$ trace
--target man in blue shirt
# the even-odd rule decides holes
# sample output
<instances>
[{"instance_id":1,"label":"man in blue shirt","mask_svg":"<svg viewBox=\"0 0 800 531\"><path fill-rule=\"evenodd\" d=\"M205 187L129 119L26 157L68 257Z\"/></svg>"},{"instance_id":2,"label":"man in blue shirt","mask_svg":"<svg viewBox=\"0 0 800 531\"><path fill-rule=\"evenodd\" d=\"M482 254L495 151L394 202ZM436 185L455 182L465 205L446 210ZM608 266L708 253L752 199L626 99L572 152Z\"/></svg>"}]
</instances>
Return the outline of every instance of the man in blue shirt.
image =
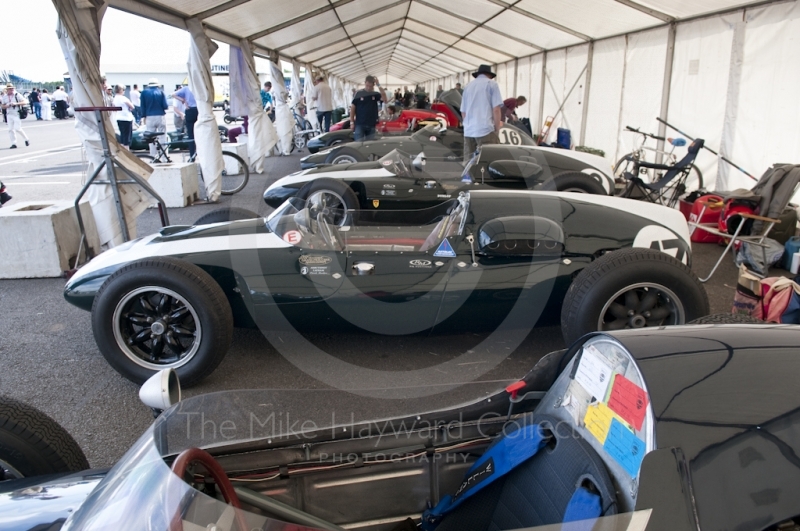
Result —
<instances>
[{"instance_id":1,"label":"man in blue shirt","mask_svg":"<svg viewBox=\"0 0 800 531\"><path fill-rule=\"evenodd\" d=\"M198 112L197 103L195 97L187 85L185 85L171 96L185 105L184 115L184 126L186 130L187 138L190 139L189 146L190 157L194 156L196 148L194 141L194 127L198 117Z\"/></svg>"},{"instance_id":2,"label":"man in blue shirt","mask_svg":"<svg viewBox=\"0 0 800 531\"><path fill-rule=\"evenodd\" d=\"M378 109L379 103L387 100L384 88L381 87L376 77L368 75L365 82L365 88L356 92L352 101L350 108L350 118L353 125L354 135L355 141L362 141L374 139L378 117ZM376 84L379 89L380 93L374 91Z\"/></svg>"},{"instance_id":3,"label":"man in blue shirt","mask_svg":"<svg viewBox=\"0 0 800 531\"><path fill-rule=\"evenodd\" d=\"M145 130L155 132L162 133L159 137L159 141L163 144L167 143L165 113L168 107L165 95L159 86L159 81L155 78L151 78L148 83L148 87L141 92L141 103L143 118L145 125ZM155 158L158 154L156 151L154 144L150 144L150 155Z\"/></svg>"},{"instance_id":4,"label":"man in blue shirt","mask_svg":"<svg viewBox=\"0 0 800 531\"><path fill-rule=\"evenodd\" d=\"M502 126L502 116L501 111L503 103L498 84L494 81L495 75L491 70L491 66L483 64L472 76L476 79L467 85L463 92L461 110L464 127L464 150L463 154L465 163L469 161L479 146L486 144L499 144L498 132Z\"/></svg>"}]
</instances>

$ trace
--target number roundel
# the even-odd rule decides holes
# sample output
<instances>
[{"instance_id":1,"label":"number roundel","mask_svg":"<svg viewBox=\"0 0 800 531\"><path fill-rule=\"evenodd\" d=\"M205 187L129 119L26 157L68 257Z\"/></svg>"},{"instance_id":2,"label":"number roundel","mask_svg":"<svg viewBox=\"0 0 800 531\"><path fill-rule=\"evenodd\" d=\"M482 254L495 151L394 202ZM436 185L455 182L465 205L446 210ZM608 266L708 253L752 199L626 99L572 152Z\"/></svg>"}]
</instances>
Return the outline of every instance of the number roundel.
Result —
<instances>
[{"instance_id":1,"label":"number roundel","mask_svg":"<svg viewBox=\"0 0 800 531\"><path fill-rule=\"evenodd\" d=\"M500 139L500 144L520 145L522 144L521 139L517 131L505 128L502 128L499 133Z\"/></svg>"}]
</instances>

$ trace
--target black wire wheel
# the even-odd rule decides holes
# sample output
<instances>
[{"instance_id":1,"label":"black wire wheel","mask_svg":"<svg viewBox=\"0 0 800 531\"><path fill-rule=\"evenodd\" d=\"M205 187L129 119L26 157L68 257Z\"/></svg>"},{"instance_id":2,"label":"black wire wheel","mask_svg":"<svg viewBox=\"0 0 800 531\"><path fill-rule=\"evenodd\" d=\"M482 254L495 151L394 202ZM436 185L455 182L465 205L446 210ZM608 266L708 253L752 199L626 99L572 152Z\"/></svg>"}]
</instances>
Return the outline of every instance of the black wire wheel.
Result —
<instances>
[{"instance_id":1,"label":"black wire wheel","mask_svg":"<svg viewBox=\"0 0 800 531\"><path fill-rule=\"evenodd\" d=\"M222 195L232 195L242 190L247 184L249 180L249 169L247 163L239 156L231 152L223 151L222 156L224 165L221 178L222 182L222 186L221 191Z\"/></svg>"},{"instance_id":2,"label":"black wire wheel","mask_svg":"<svg viewBox=\"0 0 800 531\"><path fill-rule=\"evenodd\" d=\"M563 303L561 317L562 334L568 345L585 334L596 331L609 331L684 324L709 313L709 302L704 288L695 274L684 264L663 252L641 248L628 248L610 252L598 258L581 271L569 287Z\"/></svg>"},{"instance_id":3,"label":"black wire wheel","mask_svg":"<svg viewBox=\"0 0 800 531\"><path fill-rule=\"evenodd\" d=\"M95 296L92 312L93 331L100 351L111 365L125 377L137 383L142 383L157 370L174 368L185 386L193 385L212 372L222 360L230 345L233 323L230 306L221 288L205 271L190 263L171 258L154 258L130 263L109 277Z\"/></svg>"},{"instance_id":4,"label":"black wire wheel","mask_svg":"<svg viewBox=\"0 0 800 531\"><path fill-rule=\"evenodd\" d=\"M183 297L174 291L160 286L145 286L127 293L116 307L112 318L114 325L113 333L118 346L132 362L155 371L165 368L178 368L190 361L199 348L202 338L202 327L195 310Z\"/></svg>"},{"instance_id":5,"label":"black wire wheel","mask_svg":"<svg viewBox=\"0 0 800 531\"><path fill-rule=\"evenodd\" d=\"M335 226L344 226L352 222L352 217L359 208L359 201L354 191L345 183L339 180L330 178L318 178L306 184L298 191L297 196L307 201L307 205L314 215L322 214L328 223Z\"/></svg>"}]
</instances>

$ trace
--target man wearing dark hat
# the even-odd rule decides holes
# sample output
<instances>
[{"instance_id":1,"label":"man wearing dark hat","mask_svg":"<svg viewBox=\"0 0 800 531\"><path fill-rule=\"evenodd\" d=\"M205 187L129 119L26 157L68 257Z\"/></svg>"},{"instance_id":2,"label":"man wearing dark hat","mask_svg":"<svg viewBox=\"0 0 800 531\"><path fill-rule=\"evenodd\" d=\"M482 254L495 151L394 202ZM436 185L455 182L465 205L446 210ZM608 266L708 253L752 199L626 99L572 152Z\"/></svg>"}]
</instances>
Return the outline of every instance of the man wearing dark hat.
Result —
<instances>
[{"instance_id":1,"label":"man wearing dark hat","mask_svg":"<svg viewBox=\"0 0 800 531\"><path fill-rule=\"evenodd\" d=\"M167 143L165 114L168 107L164 92L162 91L156 78L151 78L148 83L148 87L141 92L141 102L143 118L146 131L162 133L159 137L159 141L163 144ZM154 144L150 144L150 155L155 158L158 154Z\"/></svg>"},{"instance_id":2,"label":"man wearing dark hat","mask_svg":"<svg viewBox=\"0 0 800 531\"><path fill-rule=\"evenodd\" d=\"M498 84L494 81L495 75L489 65L482 64L472 76L476 79L467 85L463 92L461 110L464 127L464 161L468 162L479 146L486 144L499 144L498 132L502 126L502 111L503 101Z\"/></svg>"},{"instance_id":3,"label":"man wearing dark hat","mask_svg":"<svg viewBox=\"0 0 800 531\"><path fill-rule=\"evenodd\" d=\"M380 103L387 100L385 90L381 87L377 78L371 75L367 75L365 82L365 88L355 93L350 108L350 118L353 125L354 135L355 141L362 141L374 139L378 117L378 107ZM376 86L380 90L380 94L374 90Z\"/></svg>"}]
</instances>

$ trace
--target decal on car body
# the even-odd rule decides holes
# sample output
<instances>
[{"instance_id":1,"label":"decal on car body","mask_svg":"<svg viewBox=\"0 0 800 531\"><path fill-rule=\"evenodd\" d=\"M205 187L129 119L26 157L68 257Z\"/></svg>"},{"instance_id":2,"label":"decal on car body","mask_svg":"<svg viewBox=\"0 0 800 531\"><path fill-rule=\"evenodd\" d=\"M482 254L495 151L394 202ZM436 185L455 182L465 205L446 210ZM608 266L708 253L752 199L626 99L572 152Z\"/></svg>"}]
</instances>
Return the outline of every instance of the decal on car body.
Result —
<instances>
[{"instance_id":1,"label":"decal on car body","mask_svg":"<svg viewBox=\"0 0 800 531\"><path fill-rule=\"evenodd\" d=\"M299 262L304 265L326 265L332 262L332 258L327 256L308 255L304 255L299 258Z\"/></svg>"}]
</instances>

